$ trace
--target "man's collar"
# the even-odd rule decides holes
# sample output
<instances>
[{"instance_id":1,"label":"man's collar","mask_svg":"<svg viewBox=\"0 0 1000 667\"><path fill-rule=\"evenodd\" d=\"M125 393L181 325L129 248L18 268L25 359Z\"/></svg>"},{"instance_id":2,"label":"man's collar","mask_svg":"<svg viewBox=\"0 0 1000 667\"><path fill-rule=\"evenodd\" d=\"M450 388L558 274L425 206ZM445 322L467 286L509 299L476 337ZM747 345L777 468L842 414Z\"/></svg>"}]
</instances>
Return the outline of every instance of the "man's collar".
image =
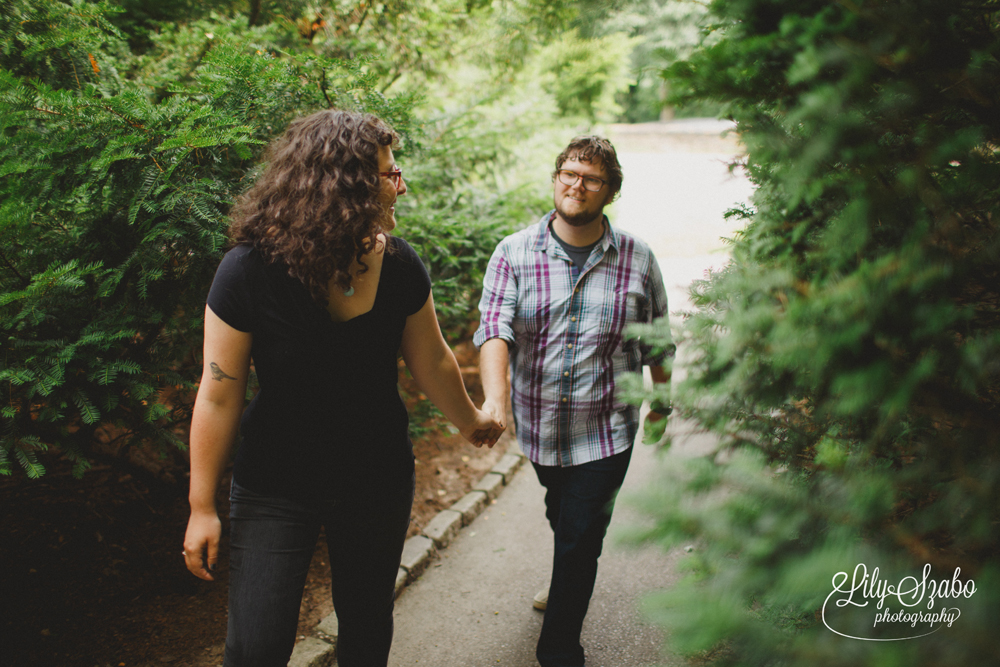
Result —
<instances>
[{"instance_id":1,"label":"man's collar","mask_svg":"<svg viewBox=\"0 0 1000 667\"><path fill-rule=\"evenodd\" d=\"M555 208L542 216L536 226L537 230L533 247L535 251L545 252L549 246L557 247L560 246L550 232L549 227L555 215ZM619 234L610 223L606 215L603 216L605 231L600 241L601 248L606 252L609 247L613 247L617 250L620 245L620 238Z\"/></svg>"}]
</instances>

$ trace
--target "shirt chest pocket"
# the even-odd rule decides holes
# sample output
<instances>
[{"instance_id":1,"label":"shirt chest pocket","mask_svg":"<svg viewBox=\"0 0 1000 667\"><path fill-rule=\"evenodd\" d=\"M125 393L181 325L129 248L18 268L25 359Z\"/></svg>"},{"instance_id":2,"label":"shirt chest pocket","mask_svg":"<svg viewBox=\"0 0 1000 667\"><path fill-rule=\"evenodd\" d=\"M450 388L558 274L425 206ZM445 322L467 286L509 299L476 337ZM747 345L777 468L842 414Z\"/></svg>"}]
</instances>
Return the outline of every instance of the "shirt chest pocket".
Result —
<instances>
[{"instance_id":1,"label":"shirt chest pocket","mask_svg":"<svg viewBox=\"0 0 1000 667\"><path fill-rule=\"evenodd\" d=\"M616 295L623 303L625 318L626 323L645 322L648 318L648 302L644 293L636 290L621 290Z\"/></svg>"},{"instance_id":2,"label":"shirt chest pocket","mask_svg":"<svg viewBox=\"0 0 1000 667\"><path fill-rule=\"evenodd\" d=\"M635 290L623 288L615 291L614 296L615 302L612 314L609 333L619 339L624 348L638 346L638 341L626 338L627 328L630 324L647 321L648 315L648 303L644 293Z\"/></svg>"},{"instance_id":3,"label":"shirt chest pocket","mask_svg":"<svg viewBox=\"0 0 1000 667\"><path fill-rule=\"evenodd\" d=\"M631 323L641 321L646 308L646 301L643 294L625 289L605 292L604 299L600 295L584 294L584 299L579 303L569 304L564 312L566 329L579 335L582 340L606 353L631 346L632 341L625 340L626 327Z\"/></svg>"}]
</instances>

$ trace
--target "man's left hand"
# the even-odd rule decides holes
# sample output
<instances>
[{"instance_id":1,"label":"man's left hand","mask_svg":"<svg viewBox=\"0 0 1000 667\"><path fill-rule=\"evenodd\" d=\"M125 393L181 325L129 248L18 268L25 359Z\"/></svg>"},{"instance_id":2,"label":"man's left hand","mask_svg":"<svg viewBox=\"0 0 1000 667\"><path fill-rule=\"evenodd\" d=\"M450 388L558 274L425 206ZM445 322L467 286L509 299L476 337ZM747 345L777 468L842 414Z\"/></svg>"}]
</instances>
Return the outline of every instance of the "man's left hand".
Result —
<instances>
[{"instance_id":1,"label":"man's left hand","mask_svg":"<svg viewBox=\"0 0 1000 667\"><path fill-rule=\"evenodd\" d=\"M668 422L666 415L656 412L651 411L647 413L643 429L643 436L642 440L644 444L658 444L663 438Z\"/></svg>"}]
</instances>

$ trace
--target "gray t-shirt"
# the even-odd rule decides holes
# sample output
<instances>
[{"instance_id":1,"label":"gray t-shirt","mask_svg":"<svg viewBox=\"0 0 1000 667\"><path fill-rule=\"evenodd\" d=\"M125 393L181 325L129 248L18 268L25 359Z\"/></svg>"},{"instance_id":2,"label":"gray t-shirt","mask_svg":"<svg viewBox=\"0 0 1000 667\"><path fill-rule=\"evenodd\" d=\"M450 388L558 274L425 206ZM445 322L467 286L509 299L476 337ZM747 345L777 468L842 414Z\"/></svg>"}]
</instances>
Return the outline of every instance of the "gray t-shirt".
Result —
<instances>
[{"instance_id":1,"label":"gray t-shirt","mask_svg":"<svg viewBox=\"0 0 1000 667\"><path fill-rule=\"evenodd\" d=\"M600 242L600 238L591 244L584 246L573 246L561 239L550 225L549 230L553 237L568 254L574 265L572 273L574 281L578 278L592 251Z\"/></svg>"}]
</instances>

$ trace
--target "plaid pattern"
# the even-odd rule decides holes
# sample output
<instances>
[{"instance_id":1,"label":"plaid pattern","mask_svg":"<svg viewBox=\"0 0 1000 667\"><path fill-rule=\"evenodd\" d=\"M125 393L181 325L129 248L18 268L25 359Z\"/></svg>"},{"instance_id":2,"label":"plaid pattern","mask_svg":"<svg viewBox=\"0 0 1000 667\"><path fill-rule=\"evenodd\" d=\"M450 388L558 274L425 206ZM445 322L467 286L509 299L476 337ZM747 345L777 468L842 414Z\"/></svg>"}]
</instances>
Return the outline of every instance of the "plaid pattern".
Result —
<instances>
[{"instance_id":1,"label":"plaid pattern","mask_svg":"<svg viewBox=\"0 0 1000 667\"><path fill-rule=\"evenodd\" d=\"M529 459L543 466L571 466L606 458L630 448L637 434L639 410L615 399L615 377L624 372L641 372L641 365L662 365L663 357L655 357L635 339L625 340L624 329L631 322L648 322L667 315L667 299L657 261L645 243L606 224L606 234L593 251L578 279L574 283L571 260L548 229L555 212L551 211L536 224L501 241L489 262L480 303L481 321L473 340L478 347L495 336L507 340L510 345L513 409L519 445Z\"/></svg>"}]
</instances>

